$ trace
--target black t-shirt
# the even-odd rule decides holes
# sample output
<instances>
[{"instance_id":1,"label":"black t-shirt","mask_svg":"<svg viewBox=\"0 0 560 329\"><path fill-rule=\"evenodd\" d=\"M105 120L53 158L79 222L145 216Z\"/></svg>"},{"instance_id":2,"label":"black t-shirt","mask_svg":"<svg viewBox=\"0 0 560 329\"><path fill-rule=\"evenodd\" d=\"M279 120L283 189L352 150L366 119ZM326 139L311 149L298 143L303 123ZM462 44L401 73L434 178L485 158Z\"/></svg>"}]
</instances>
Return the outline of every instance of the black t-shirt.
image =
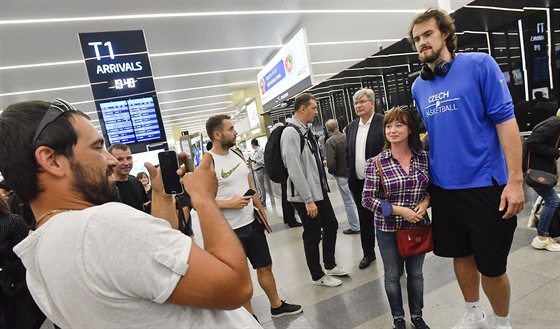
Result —
<instances>
[{"instance_id":1,"label":"black t-shirt","mask_svg":"<svg viewBox=\"0 0 560 329\"><path fill-rule=\"evenodd\" d=\"M142 184L135 176L129 175L127 181L116 181L116 185L117 185L121 202L131 206L139 210L144 210L143 204L149 201L148 197Z\"/></svg>"}]
</instances>

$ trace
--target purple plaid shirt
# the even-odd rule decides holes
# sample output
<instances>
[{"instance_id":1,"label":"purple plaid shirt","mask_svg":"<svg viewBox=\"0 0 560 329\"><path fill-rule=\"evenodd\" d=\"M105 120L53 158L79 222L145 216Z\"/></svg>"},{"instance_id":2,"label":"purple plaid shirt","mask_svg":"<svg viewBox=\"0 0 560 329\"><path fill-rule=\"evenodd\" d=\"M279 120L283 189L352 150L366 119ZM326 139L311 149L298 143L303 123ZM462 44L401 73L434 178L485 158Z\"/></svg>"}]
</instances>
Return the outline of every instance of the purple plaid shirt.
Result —
<instances>
[{"instance_id":1,"label":"purple plaid shirt","mask_svg":"<svg viewBox=\"0 0 560 329\"><path fill-rule=\"evenodd\" d=\"M428 225L430 222L428 215L421 222L414 224L407 221L401 216L392 216L392 220L386 221L382 214L380 200L385 198L385 194L381 185L380 180L377 161L377 157L380 157L385 186L388 192L390 202L394 205L413 208L424 199L427 194L427 189L429 181L428 166L428 153L424 151L417 152L413 151L409 175L405 172L397 160L393 157L390 149L381 152L378 156L368 159L366 163L365 174L365 181L362 196L362 203L365 208L371 210L374 214L375 227L386 232L394 232L399 229L411 228Z\"/></svg>"}]
</instances>

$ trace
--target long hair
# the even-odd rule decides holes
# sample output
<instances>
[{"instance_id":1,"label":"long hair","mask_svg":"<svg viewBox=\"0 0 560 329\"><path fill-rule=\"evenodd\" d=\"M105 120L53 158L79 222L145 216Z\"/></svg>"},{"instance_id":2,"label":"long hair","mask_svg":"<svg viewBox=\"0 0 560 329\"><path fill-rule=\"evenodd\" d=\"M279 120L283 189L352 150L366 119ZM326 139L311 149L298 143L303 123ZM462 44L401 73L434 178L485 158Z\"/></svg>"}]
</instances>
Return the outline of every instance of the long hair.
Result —
<instances>
[{"instance_id":1,"label":"long hair","mask_svg":"<svg viewBox=\"0 0 560 329\"><path fill-rule=\"evenodd\" d=\"M412 149L417 152L422 149L422 145L420 139L418 126L419 126L418 122L414 118L411 111L408 107L395 107L390 110L384 115L383 126L384 145L384 149L390 149L391 144L386 137L385 128L386 125L394 121L397 121L408 126L411 131L408 139L408 143L411 148Z\"/></svg>"},{"instance_id":2,"label":"long hair","mask_svg":"<svg viewBox=\"0 0 560 329\"><path fill-rule=\"evenodd\" d=\"M412 47L413 51L417 51L412 34L414 26L421 23L434 19L436 22L441 33L443 34L447 33L446 44L448 50L452 55L457 47L457 41L456 30L453 18L449 14L442 10L437 8L430 8L424 12L420 14L414 19L409 28L407 38Z\"/></svg>"}]
</instances>

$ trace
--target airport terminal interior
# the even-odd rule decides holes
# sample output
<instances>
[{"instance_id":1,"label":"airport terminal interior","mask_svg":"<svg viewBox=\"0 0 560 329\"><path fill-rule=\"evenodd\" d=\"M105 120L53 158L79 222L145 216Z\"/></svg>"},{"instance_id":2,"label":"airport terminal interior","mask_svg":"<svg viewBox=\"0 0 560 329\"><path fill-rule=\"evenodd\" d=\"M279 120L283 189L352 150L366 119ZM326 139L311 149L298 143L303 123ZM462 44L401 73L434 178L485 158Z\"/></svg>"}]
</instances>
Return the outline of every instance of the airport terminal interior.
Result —
<instances>
[{"instance_id":1,"label":"airport terminal interior","mask_svg":"<svg viewBox=\"0 0 560 329\"><path fill-rule=\"evenodd\" d=\"M343 267L352 272L346 277L341 277L342 285L333 288L313 286L305 260L301 236L303 231L301 227L290 228L283 223L279 187L272 185L268 191L277 192L276 197L267 196L267 211L272 231L267 237L273 262L273 267L280 298L303 306L303 313L274 319L270 317L270 304L264 292L259 286L254 270L252 274L254 292L252 303L255 312L263 328L291 329L300 328L332 329L353 328L361 329L380 328L392 328L393 323L383 285L383 265L377 248L377 259L367 269L359 269L358 265L363 256L359 236L342 234L348 227L345 208L334 178L330 176L328 181L332 192L330 196L339 224L336 249L336 261ZM530 244L535 235L536 229L527 227L532 207L538 195L527 188L525 209L518 217L518 223L510 253L507 269L512 291L510 321L513 328L542 329L560 328L560 305L558 300L560 293L560 253L534 249ZM430 327L436 329L453 327L465 312L465 306L454 273L451 259L439 257L429 253L426 257L423 269L425 284L423 318ZM192 211L195 243L203 245L196 212ZM487 299L482 296L481 301L490 323L494 321L491 307ZM52 323L47 320L41 329L52 329ZM406 279L404 275L401 280L404 295ZM408 320L408 310L405 305ZM408 328L414 328L408 323Z\"/></svg>"},{"instance_id":2,"label":"airport terminal interior","mask_svg":"<svg viewBox=\"0 0 560 329\"><path fill-rule=\"evenodd\" d=\"M294 96L306 90L317 97L318 114L313 123L313 130L317 138L325 137L324 123L334 117L343 127L356 118L352 95L363 87L375 91L375 112L384 113L396 106L415 108L410 86L420 74L422 65L406 38L410 23L416 15L431 7L439 7L453 14L457 29L458 53L483 52L491 55L500 67L512 98L522 141L529 136L534 126L558 110L560 95L560 0L352 0L348 1L314 0L289 0L131 1L87 0L52 1L0 0L0 112L14 102L62 98L87 114L108 145L117 142L128 143L134 154L134 173L144 170L143 161L157 162L157 152L168 149L189 153L195 167L209 140L204 127L208 117L218 114L230 114L238 132L237 145L247 156L253 152L249 142L255 137L264 148L273 125L292 117ZM342 234L348 227L344 203L334 177L329 175L330 196L339 225L336 249L336 261L351 272L338 287L313 286L304 257L301 227L288 227L283 221L279 186L267 179L267 211L272 230L267 236L273 261L273 269L281 298L303 306L303 313L275 319L271 318L268 300L252 270L254 292L252 304L263 328L391 328L393 323L384 289L383 265L377 248L377 260L365 269L358 269L362 254L359 234ZM560 328L560 253L534 249L531 245L537 228L527 226L538 194L525 186L525 207L517 217L517 227L508 260L507 272L511 282L511 308L509 318L513 328ZM464 314L465 306L453 269L452 260L429 253L424 262L424 319L431 328L452 328ZM193 211L194 242L203 245L197 214ZM481 301L492 325L495 316L486 297L482 294ZM115 123L125 111L129 122L127 128ZM134 118L139 112L148 113L145 122ZM48 319L41 328L53 328Z\"/></svg>"}]
</instances>

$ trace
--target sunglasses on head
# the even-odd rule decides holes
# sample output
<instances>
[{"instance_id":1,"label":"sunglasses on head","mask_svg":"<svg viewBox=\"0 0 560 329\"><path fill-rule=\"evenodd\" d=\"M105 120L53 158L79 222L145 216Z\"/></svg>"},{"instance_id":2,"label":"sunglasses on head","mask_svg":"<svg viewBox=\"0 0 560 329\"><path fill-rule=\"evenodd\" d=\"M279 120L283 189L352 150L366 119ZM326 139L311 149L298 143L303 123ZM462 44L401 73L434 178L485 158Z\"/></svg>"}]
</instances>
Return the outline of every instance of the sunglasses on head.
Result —
<instances>
[{"instance_id":1,"label":"sunglasses on head","mask_svg":"<svg viewBox=\"0 0 560 329\"><path fill-rule=\"evenodd\" d=\"M41 121L37 129L33 139L32 145L35 145L38 139L41 135L44 130L47 126L55 121L59 117L66 112L77 111L71 104L64 100L57 98L52 103L46 112Z\"/></svg>"}]
</instances>

